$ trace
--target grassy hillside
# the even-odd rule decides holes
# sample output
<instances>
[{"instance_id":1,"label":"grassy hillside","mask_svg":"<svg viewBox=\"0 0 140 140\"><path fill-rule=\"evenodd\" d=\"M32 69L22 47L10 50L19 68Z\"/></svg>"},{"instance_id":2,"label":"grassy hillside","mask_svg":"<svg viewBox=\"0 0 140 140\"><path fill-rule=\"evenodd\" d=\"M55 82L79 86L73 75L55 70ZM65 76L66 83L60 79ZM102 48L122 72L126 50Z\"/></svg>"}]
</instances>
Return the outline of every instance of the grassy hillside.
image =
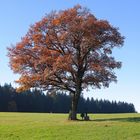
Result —
<instances>
[{"instance_id":1,"label":"grassy hillside","mask_svg":"<svg viewBox=\"0 0 140 140\"><path fill-rule=\"evenodd\" d=\"M49 114L41 113L43 114L37 113L0 113L0 140L140 140L140 114L96 114L90 115L91 121L68 121L67 118L68 114Z\"/></svg>"}]
</instances>

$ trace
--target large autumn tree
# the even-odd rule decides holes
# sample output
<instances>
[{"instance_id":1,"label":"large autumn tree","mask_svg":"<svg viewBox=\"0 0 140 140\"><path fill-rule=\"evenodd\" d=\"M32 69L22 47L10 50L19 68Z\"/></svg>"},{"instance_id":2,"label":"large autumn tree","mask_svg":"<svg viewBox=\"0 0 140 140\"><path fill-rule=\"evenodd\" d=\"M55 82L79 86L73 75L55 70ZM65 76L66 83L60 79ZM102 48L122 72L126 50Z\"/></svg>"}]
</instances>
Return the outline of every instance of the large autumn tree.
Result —
<instances>
[{"instance_id":1,"label":"large autumn tree","mask_svg":"<svg viewBox=\"0 0 140 140\"><path fill-rule=\"evenodd\" d=\"M69 119L73 120L77 120L76 113L77 107L80 96L83 90L89 87L95 88L108 87L112 81L116 82L116 78L115 74L113 70L121 67L121 62L117 62L112 56L112 49L115 47L119 47L123 45L123 41L124 39L118 31L118 29L109 24L109 22L105 20L99 20L87 9L78 5L74 7L63 11L56 12L52 12L46 16L40 21L31 26L27 34L23 37L21 41L14 46L8 47L8 55L10 59L10 66L14 72L20 74L20 78L16 81L21 86L17 89L20 91L29 89L37 87L45 90L52 93L60 91L64 91L70 94L72 100Z\"/></svg>"}]
</instances>

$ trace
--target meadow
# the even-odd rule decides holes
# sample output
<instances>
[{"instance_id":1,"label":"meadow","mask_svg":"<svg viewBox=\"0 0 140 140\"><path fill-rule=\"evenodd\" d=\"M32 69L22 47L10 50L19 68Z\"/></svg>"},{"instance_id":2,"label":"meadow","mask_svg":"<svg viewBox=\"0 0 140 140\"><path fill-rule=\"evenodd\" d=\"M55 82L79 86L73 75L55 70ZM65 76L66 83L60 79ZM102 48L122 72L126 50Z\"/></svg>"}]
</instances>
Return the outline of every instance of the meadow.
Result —
<instances>
[{"instance_id":1,"label":"meadow","mask_svg":"<svg viewBox=\"0 0 140 140\"><path fill-rule=\"evenodd\" d=\"M89 121L69 121L67 120L68 114L58 114L36 113L5 113L1 112L0 115L0 140L140 140L140 114L135 113L129 114L91 114L89 115L91 120ZM80 120L80 116L78 116L79 118Z\"/></svg>"}]
</instances>

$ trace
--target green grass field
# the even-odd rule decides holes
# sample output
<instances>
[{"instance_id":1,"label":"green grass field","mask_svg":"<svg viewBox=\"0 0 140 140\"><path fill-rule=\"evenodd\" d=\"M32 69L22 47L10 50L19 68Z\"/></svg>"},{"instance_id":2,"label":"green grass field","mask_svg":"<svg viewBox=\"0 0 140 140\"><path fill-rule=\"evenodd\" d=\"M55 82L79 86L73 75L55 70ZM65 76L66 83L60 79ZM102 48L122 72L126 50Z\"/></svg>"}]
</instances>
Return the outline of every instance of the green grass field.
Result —
<instances>
[{"instance_id":1,"label":"green grass field","mask_svg":"<svg viewBox=\"0 0 140 140\"><path fill-rule=\"evenodd\" d=\"M0 140L140 140L140 114L94 114L90 115L91 121L68 121L67 118L68 114L56 114L34 113L0 113Z\"/></svg>"}]
</instances>

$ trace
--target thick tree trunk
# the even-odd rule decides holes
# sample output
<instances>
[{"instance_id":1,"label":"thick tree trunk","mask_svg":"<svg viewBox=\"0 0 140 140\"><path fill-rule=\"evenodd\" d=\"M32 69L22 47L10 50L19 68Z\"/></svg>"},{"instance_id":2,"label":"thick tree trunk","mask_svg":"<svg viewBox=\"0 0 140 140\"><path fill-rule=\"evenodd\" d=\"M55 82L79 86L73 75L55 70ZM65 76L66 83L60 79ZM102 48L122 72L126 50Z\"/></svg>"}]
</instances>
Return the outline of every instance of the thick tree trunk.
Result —
<instances>
[{"instance_id":1,"label":"thick tree trunk","mask_svg":"<svg viewBox=\"0 0 140 140\"><path fill-rule=\"evenodd\" d=\"M69 118L67 119L72 120L77 120L77 110L78 104L82 89L81 87L82 83L82 80L83 72L79 71L82 69L80 68L79 68L77 73L76 88L75 93L73 93L71 105L71 109L69 113Z\"/></svg>"},{"instance_id":2,"label":"thick tree trunk","mask_svg":"<svg viewBox=\"0 0 140 140\"><path fill-rule=\"evenodd\" d=\"M74 96L72 97L71 108L69 112L69 118L67 119L72 120L77 120L77 110L78 100L80 99L76 98L76 96Z\"/></svg>"},{"instance_id":3,"label":"thick tree trunk","mask_svg":"<svg viewBox=\"0 0 140 140\"><path fill-rule=\"evenodd\" d=\"M71 120L77 120L77 109L80 96L81 92L81 86L74 95L73 93L71 104L71 108L69 112L69 116L68 119Z\"/></svg>"}]
</instances>

